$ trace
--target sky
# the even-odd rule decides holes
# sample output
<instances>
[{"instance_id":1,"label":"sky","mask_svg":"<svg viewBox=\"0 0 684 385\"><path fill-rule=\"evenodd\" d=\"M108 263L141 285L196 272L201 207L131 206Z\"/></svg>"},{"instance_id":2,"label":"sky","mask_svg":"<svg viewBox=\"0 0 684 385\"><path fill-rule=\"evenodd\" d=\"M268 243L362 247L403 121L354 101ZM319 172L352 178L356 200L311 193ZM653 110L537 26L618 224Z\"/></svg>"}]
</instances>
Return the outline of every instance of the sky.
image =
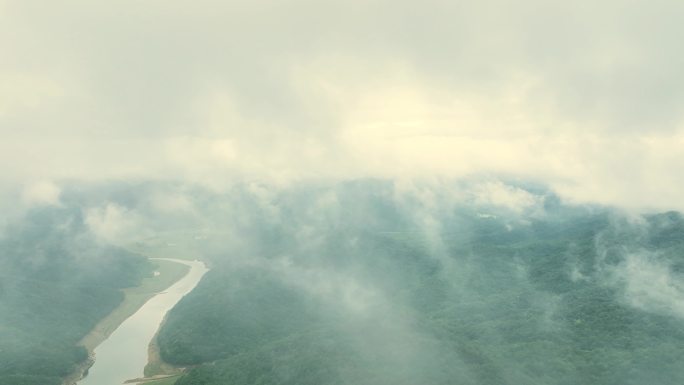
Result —
<instances>
[{"instance_id":1,"label":"sky","mask_svg":"<svg viewBox=\"0 0 684 385\"><path fill-rule=\"evenodd\" d=\"M124 0L112 2L85 0L0 0L0 184L25 186L24 199L55 199L54 181L72 180L95 181L142 179L183 181L219 187L240 178L286 184L309 179L399 178L460 178L475 175L504 175L544 183L569 201L601 203L642 210L684 209L684 174L680 166L684 153L684 56L680 42L684 5L681 1L571 1L512 0L450 1L361 0L302 1Z\"/></svg>"}]
</instances>

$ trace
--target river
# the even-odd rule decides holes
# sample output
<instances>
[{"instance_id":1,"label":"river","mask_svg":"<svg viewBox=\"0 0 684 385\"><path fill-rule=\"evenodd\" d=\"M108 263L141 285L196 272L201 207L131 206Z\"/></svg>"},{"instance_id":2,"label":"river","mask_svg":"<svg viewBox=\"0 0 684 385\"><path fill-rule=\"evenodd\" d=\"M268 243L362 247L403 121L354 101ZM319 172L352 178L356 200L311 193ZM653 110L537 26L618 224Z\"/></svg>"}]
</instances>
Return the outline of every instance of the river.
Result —
<instances>
[{"instance_id":1,"label":"river","mask_svg":"<svg viewBox=\"0 0 684 385\"><path fill-rule=\"evenodd\" d=\"M78 385L120 385L127 380L143 377L144 368L148 360L148 345L155 334L165 315L181 298L192 290L208 270L203 262L160 258L160 259L188 265L190 269L188 273L165 291L154 296L142 306L139 310L126 320L103 342L95 350L95 361L85 378L78 382Z\"/></svg>"}]
</instances>

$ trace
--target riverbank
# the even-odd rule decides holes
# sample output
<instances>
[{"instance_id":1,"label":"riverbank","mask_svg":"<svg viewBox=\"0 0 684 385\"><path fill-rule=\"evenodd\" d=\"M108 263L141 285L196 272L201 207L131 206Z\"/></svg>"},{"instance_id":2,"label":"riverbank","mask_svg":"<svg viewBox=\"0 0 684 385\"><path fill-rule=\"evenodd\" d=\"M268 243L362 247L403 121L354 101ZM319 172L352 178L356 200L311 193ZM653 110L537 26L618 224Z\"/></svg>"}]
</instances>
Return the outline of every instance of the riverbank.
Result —
<instances>
[{"instance_id":1,"label":"riverbank","mask_svg":"<svg viewBox=\"0 0 684 385\"><path fill-rule=\"evenodd\" d=\"M162 360L157 340L159 332L166 322L166 315L165 317L151 341L148 348L148 362L144 370L145 378L161 375L167 376L180 375L182 374L185 368L177 367L167 363Z\"/></svg>"},{"instance_id":2,"label":"riverbank","mask_svg":"<svg viewBox=\"0 0 684 385\"><path fill-rule=\"evenodd\" d=\"M79 343L89 351L89 358L75 369L69 376L64 379L63 385L74 385L83 378L94 362L94 349L110 336L125 320L134 314L148 301L160 292L168 288L186 275L191 270L189 266L170 261L150 259L158 273L144 279L139 286L123 289L124 298L120 305L98 323Z\"/></svg>"}]
</instances>

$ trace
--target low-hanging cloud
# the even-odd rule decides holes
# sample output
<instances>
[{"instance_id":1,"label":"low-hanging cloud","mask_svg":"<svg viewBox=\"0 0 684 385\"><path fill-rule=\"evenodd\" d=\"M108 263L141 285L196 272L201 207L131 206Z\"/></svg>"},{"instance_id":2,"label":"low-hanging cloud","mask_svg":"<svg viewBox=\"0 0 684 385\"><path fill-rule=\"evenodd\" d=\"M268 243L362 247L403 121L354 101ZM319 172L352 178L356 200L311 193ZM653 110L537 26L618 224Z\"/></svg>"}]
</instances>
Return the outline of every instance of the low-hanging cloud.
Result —
<instances>
[{"instance_id":1,"label":"low-hanging cloud","mask_svg":"<svg viewBox=\"0 0 684 385\"><path fill-rule=\"evenodd\" d=\"M684 318L684 282L681 277L674 274L669 266L657 260L650 253L643 251L628 254L623 262L613 270L613 278L622 290L623 300L630 305L645 311Z\"/></svg>"},{"instance_id":2,"label":"low-hanging cloud","mask_svg":"<svg viewBox=\"0 0 684 385\"><path fill-rule=\"evenodd\" d=\"M279 1L124 1L106 4L77 0L55 3L0 0L0 44L4 48L0 68L0 178L7 183L68 179L98 180L132 178L191 181L221 187L237 177L286 183L305 178L407 177L433 175L456 177L485 173L514 175L547 183L568 199L599 202L639 208L680 208L684 182L676 166L684 154L682 55L678 39L684 7L678 1L548 3L535 0L513 3L497 0L478 2L335 1L322 3L302 0Z\"/></svg>"}]
</instances>

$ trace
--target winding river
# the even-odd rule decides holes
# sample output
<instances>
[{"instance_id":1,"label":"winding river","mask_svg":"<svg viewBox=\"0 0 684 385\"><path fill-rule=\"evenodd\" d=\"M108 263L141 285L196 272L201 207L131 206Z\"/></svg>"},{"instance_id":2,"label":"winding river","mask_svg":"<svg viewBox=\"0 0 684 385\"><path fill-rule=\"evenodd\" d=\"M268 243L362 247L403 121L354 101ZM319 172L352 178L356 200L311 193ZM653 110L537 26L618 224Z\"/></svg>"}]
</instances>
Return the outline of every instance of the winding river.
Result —
<instances>
[{"instance_id":1,"label":"winding river","mask_svg":"<svg viewBox=\"0 0 684 385\"><path fill-rule=\"evenodd\" d=\"M208 270L203 262L160 258L162 260L170 261L190 266L189 272L182 278L165 291L156 295L148 301L134 314L123 322L109 337L95 349L95 362L84 379L78 382L78 385L120 385L127 380L143 377L144 368L148 360L148 346L160 325L165 315L181 298L192 290Z\"/></svg>"}]
</instances>

